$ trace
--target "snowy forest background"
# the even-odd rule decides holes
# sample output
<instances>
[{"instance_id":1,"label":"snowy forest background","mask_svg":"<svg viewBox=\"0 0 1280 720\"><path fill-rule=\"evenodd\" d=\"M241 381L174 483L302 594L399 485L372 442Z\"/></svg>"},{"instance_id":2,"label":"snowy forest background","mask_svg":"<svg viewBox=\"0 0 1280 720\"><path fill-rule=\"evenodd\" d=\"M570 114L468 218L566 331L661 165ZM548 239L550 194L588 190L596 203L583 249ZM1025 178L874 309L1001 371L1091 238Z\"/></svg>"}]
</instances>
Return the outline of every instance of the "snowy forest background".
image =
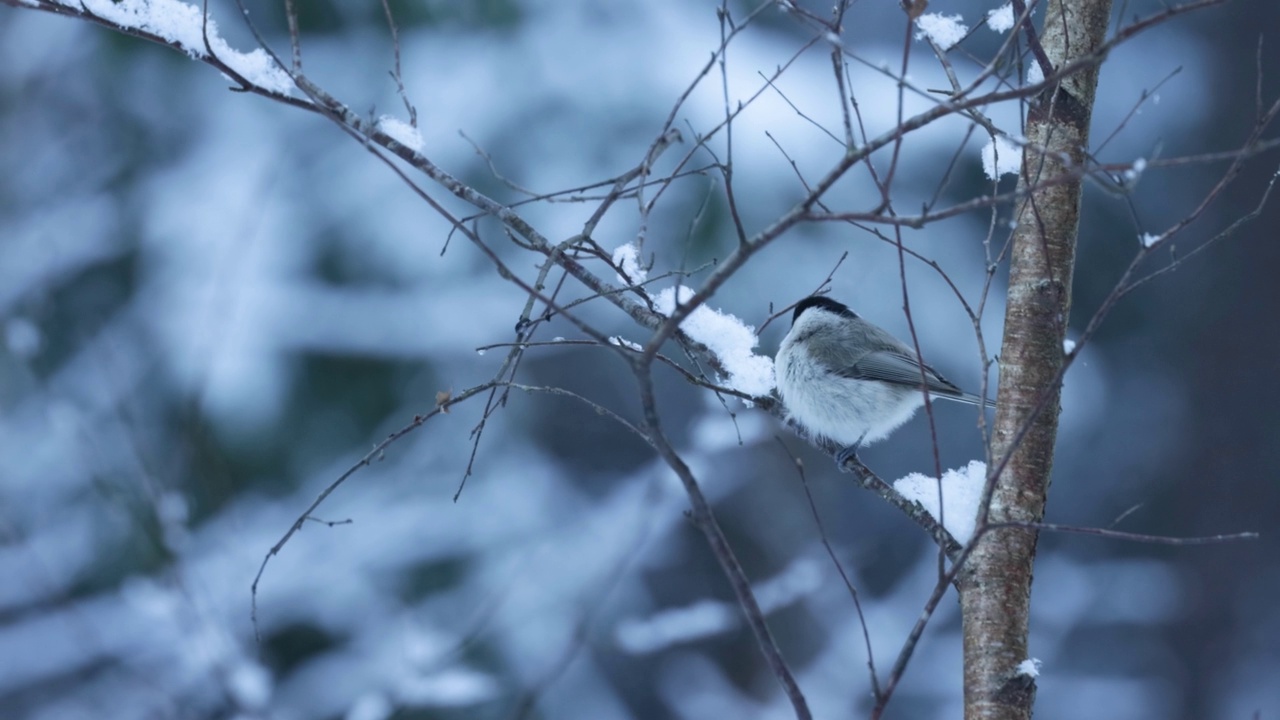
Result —
<instances>
[{"instance_id":1,"label":"snowy forest background","mask_svg":"<svg viewBox=\"0 0 1280 720\"><path fill-rule=\"evenodd\" d=\"M490 422L459 500L480 405L461 405L401 441L339 489L306 527L267 568L258 601L261 642L251 627L249 586L265 554L316 494L385 437L453 392L490 379L504 354L476 349L508 341L525 297L468 244L446 242L449 228L382 164L319 117L228 90L225 78L172 50L46 14L0 6L0 578L0 707L5 718L510 718L651 718L789 717L789 711L704 541L683 517L688 498L647 446L571 398L518 394ZM1037 565L1030 647L1041 661L1038 718L1280 718L1280 561L1280 441L1277 209L1255 223L1124 300L1068 375L1049 521L1120 529L1180 536L1260 530L1259 542L1176 549L1071 535L1043 535ZM427 156L497 199L516 200L474 146L510 181L542 192L580 186L632 168L720 38L713 2L395 2L407 95L416 104ZM802 458L829 538L861 591L877 659L893 658L936 578L936 556L926 535L764 414L720 401L669 372L660 387L665 421L704 485L818 717L855 716L869 701L865 646L847 592L824 553L804 489L777 437ZM1093 136L1109 162L1233 149L1251 124L1260 66L1264 95L1280 93L1280 39L1258 33L1280 27L1280 6L1240 0L1175 20L1118 48L1103 67ZM905 337L896 251L847 225L810 225L776 243L713 298L712 305L754 324L817 287L847 251L832 280L833 296ZM1201 165L1150 172L1130 196L1087 189L1074 303L1080 320L1092 314L1138 247L1138 234L1174 223L1217 179ZM387 28L378 3L328 1L304 8L307 70L368 115L399 114ZM777 93L765 93L735 128L735 188L747 226L762 226L795 201L798 181L766 131L802 163L831 151L827 141ZM648 220L656 268L698 267L724 255L736 243L722 195L708 178L691 175ZM956 718L961 699L958 609L946 600L911 664L889 717ZM937 275L918 266L908 269L915 325L932 364L967 389L982 382L971 327ZM531 352L520 375L530 384L566 386L625 416L635 415L634 389L602 350L568 345ZM965 292L980 290L990 214L974 213L907 234L911 247L938 261ZM727 68L736 87L753 88L809 38L788 13L769 11L731 46ZM866 58L897 62L907 24L897 3L861 0L843 38ZM933 469L928 426L920 417L862 457L886 479ZM1277 160L1266 155L1171 253L1252 210ZM905 146L903 198L934 191L911 181L951 162L959 135L930 130ZM778 82L790 102L813 108L831 96L829 55L806 53ZM983 454L972 411L937 408L942 465L955 468ZM577 233L591 205L543 203L527 210L551 238ZM960 199L988 192L976 136L960 157L947 192ZM895 122L893 86L860 76L862 111L871 125ZM711 91L691 98L686 129L715 123L724 100ZM978 21L996 2L935 0L930 9ZM212 4L223 34L241 49L251 44L230 5ZM282 53L288 44L274 4L254 14ZM946 85L926 45L914 42L924 85ZM630 242L635 229L610 217L596 234L603 244ZM989 54L1002 36L979 27L963 47ZM999 338L999 272L983 327ZM763 332L759 352L773 354L786 319ZM642 342L641 330L618 319L612 333ZM1146 14L1160 5L1134 0L1119 12Z\"/></svg>"}]
</instances>

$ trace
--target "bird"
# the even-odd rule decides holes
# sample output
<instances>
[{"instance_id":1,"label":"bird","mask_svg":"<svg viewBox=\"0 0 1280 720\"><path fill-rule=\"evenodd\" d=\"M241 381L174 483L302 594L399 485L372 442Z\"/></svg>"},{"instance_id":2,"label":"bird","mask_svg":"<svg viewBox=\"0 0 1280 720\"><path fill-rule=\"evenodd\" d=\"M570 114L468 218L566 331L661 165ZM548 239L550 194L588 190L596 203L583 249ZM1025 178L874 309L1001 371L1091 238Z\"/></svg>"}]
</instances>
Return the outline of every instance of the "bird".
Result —
<instances>
[{"instance_id":1,"label":"bird","mask_svg":"<svg viewBox=\"0 0 1280 720\"><path fill-rule=\"evenodd\" d=\"M842 446L835 460L842 467L862 446L883 439L908 420L924 404L926 387L931 397L993 408L995 403L964 391L922 361L910 347L879 327L860 317L847 306L826 296L816 295L805 298L795 305L791 328L780 344L775 360L776 385L788 418L814 440L826 439Z\"/></svg>"}]
</instances>

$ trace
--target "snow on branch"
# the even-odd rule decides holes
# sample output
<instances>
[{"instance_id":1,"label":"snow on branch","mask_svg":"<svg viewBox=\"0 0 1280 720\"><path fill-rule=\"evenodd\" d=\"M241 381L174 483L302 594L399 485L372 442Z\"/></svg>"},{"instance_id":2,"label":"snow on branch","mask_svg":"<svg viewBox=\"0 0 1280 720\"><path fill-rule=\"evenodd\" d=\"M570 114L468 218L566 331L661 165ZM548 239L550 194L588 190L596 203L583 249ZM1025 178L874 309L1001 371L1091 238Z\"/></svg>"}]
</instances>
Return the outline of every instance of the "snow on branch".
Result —
<instances>
[{"instance_id":1,"label":"snow on branch","mask_svg":"<svg viewBox=\"0 0 1280 720\"><path fill-rule=\"evenodd\" d=\"M681 330L715 354L728 375L724 382L726 386L752 396L768 396L775 386L773 362L771 358L754 354L753 349L759 344L755 328L746 324L734 315L722 313L701 304L680 325ZM677 288L681 304L694 296L694 290L684 286L662 290L654 298L655 310L667 316L672 315L677 307Z\"/></svg>"},{"instance_id":2,"label":"snow on branch","mask_svg":"<svg viewBox=\"0 0 1280 720\"><path fill-rule=\"evenodd\" d=\"M287 72L282 68L261 48L245 53L235 50L219 35L215 20L206 17L197 6L173 0L84 0L76 3L58 2L49 3L78 10L83 9L94 16L125 29L131 29L157 37L177 47L194 59L203 59L211 55L249 82L265 90L287 95L294 87L294 83Z\"/></svg>"}]
</instances>

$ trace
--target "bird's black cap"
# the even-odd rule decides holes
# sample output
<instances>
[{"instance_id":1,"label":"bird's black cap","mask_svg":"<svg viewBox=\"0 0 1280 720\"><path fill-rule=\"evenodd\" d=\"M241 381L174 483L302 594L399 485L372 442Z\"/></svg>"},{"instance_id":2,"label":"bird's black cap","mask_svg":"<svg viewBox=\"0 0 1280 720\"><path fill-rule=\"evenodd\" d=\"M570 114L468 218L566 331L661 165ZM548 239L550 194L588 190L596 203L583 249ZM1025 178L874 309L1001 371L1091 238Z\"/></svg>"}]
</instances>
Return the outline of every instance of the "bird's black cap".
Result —
<instances>
[{"instance_id":1,"label":"bird's black cap","mask_svg":"<svg viewBox=\"0 0 1280 720\"><path fill-rule=\"evenodd\" d=\"M801 300L795 307L793 315L793 324L797 321L803 312L814 307L851 318L859 317L852 310L845 305L828 297L814 295Z\"/></svg>"}]
</instances>

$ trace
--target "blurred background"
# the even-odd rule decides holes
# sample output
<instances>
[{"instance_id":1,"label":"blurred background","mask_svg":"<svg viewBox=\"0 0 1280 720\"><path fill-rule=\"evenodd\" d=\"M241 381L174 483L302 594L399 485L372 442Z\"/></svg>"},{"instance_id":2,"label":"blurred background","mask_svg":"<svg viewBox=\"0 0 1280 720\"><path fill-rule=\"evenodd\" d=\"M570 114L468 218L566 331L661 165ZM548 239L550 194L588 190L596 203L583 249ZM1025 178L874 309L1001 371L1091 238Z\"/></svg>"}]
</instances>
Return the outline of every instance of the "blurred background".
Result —
<instances>
[{"instance_id":1,"label":"blurred background","mask_svg":"<svg viewBox=\"0 0 1280 720\"><path fill-rule=\"evenodd\" d=\"M525 299L383 165L322 118L229 90L225 78L173 50L44 13L0 7L0 628L0 715L12 719L115 718L742 718L791 716L701 535L684 519L687 497L646 445L570 398L518 394L489 421L459 497L483 403L473 399L407 436L330 496L310 521L267 567L259 589L255 640L248 589L266 553L323 488L436 399L492 378L506 353L477 347L508 341ZM1042 537L1033 596L1031 653L1042 661L1037 718L1280 718L1280 546L1273 531L1280 517L1280 407L1276 208L1252 224L1124 299L1068 375L1048 520L1170 535L1261 531L1261 541L1180 549L1061 534ZM615 177L637 164L678 98L720 42L714 2L395 1L405 79L430 159L506 203L523 197L496 177L467 137L514 183L544 193ZM770 622L818 718L864 716L871 703L866 648L851 600L828 557L788 449L806 460L806 481L835 551L861 592L877 668L888 669L933 586L937 558L925 535L765 415L661 373L659 407L769 611ZM1251 130L1259 66L1264 103L1280 92L1275 73L1280 6L1241 0L1175 20L1114 51L1103 71L1092 139L1100 161L1120 163L1234 149ZM810 180L834 161L841 147L805 118L839 127L828 49L821 43L801 55L734 125L734 184L747 233L764 227L803 193L783 148ZM866 232L836 223L804 226L773 244L711 302L754 325L817 287L846 251L832 293L872 320L906 337L897 252ZM1086 193L1072 325L1079 332L1137 251L1140 232L1161 232L1196 205L1226 165L1148 171L1130 197L1092 187ZM394 57L379 3L304 2L304 59L309 76L362 114L407 117L389 74ZM722 259L736 245L721 181L695 174L673 184L648 221L654 274ZM992 191L978 158L983 139L953 120L913 135L904 146L895 199L905 211L940 192L944 205ZM984 382L976 333L940 275L917 261L905 268L914 322L927 360L968 390ZM897 94L875 67L899 62L906 23L896 4L861 1L850 8L843 42L860 58L850 77L871 137L897 122ZM959 619L954 596L943 602L890 708L890 718L957 718L961 707ZM938 262L971 305L983 302L984 267L1006 239L1009 210L966 215L903 235L910 247ZM569 346L531 350L518 379L569 388L633 420L639 406L624 364L600 348ZM796 17L772 7L730 45L725 75L732 104L748 98L813 35ZM1278 160L1250 161L1235 188L1148 266L1184 255L1255 206ZM886 479L935 469L928 423L921 416L862 457ZM942 405L936 416L943 467L985 456L973 408ZM665 170L724 115L718 67L676 115L687 142L664 157ZM521 209L552 240L578 232L594 203L534 203ZM639 222L633 201L611 212L594 237L608 249L634 239ZM970 77L1004 37L981 26L950 57ZM641 342L648 336L598 300L582 312L606 332ZM1004 265L982 305L986 350L998 351ZM913 41L911 79L923 88L947 87L928 49ZM860 171L832 195L848 209L875 207L871 183ZM935 0L930 7L976 25L995 2ZM253 15L279 52L288 49L279 7L264 5ZM482 224L488 240L528 279L537 261ZM233 47L253 47L232 6L210 3ZM773 355L786 319L762 332L759 353ZM1160 9L1146 0L1117 4L1125 20ZM1016 107L991 110L1001 125L1016 128ZM564 322L539 339L582 337Z\"/></svg>"}]
</instances>

